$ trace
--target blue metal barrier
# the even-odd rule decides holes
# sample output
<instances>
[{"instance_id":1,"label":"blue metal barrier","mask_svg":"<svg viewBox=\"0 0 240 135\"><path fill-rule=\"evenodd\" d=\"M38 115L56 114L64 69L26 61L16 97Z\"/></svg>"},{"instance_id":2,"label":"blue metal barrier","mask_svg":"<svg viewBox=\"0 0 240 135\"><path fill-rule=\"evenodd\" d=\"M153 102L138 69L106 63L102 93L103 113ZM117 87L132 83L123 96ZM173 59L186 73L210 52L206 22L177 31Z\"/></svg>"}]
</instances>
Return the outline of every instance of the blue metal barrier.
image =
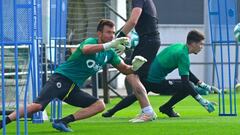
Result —
<instances>
[{"instance_id":1,"label":"blue metal barrier","mask_svg":"<svg viewBox=\"0 0 240 135\"><path fill-rule=\"evenodd\" d=\"M1 53L1 66L2 64L1 69L2 67L1 71L2 75L1 78L2 82L1 80L2 85L1 83L2 89L2 115L3 113L2 118L2 125L5 125L6 124L5 120L6 122L6 117L5 112L6 114L5 105L5 87L3 87L5 83L4 76L5 75L4 68L5 67L4 64L4 52L3 37L3 10L2 12L3 6L2 7L3 3L3 2L4 1L0 0L0 37ZM7 127L3 126L2 133L4 135L6 134L6 128Z\"/></svg>"},{"instance_id":2,"label":"blue metal barrier","mask_svg":"<svg viewBox=\"0 0 240 135\"><path fill-rule=\"evenodd\" d=\"M14 47L14 51L15 79L16 83L15 88L16 93L15 98L17 116L16 129L16 134L20 134L20 125L19 118L20 120L19 107L19 90L18 86L19 82L19 75L18 66L19 55L18 48L23 45L28 48L29 52L29 57L27 75L27 80L25 85L24 102L24 134L28 134L27 113L27 106L28 102L29 88L32 89L32 94L33 100L39 95L42 84L42 76L43 70L41 65L43 64L43 50L45 49L42 43L42 0L28 0L24 1L20 0L0 0L0 34L1 56L1 67L2 105L2 114L3 125L5 125L6 113L5 98L5 72L4 63L5 65L4 57L5 47L7 46ZM49 50L50 54L49 58L51 62L51 71L53 71L58 65L64 61L66 44L66 32L67 4L67 0L50 0L50 14L51 19L50 24L50 32L49 36L50 42L49 41L50 46ZM62 117L62 103L59 101L57 101L58 106L54 105L52 113L52 120ZM38 112L33 115L33 123L39 123L43 122L42 117L42 113ZM7 134L5 126L2 127L3 135Z\"/></svg>"},{"instance_id":3,"label":"blue metal barrier","mask_svg":"<svg viewBox=\"0 0 240 135\"><path fill-rule=\"evenodd\" d=\"M49 46L50 44L49 51L50 56L49 58L51 63L51 74L57 66L65 61L66 41L66 31L67 11L67 0L60 0L62 1L56 0L50 0L50 37ZM62 116L62 103L60 100L56 99L51 102L51 120L60 119Z\"/></svg>"},{"instance_id":4,"label":"blue metal barrier","mask_svg":"<svg viewBox=\"0 0 240 135\"><path fill-rule=\"evenodd\" d=\"M208 0L209 17L210 23L211 42L212 48L214 65L216 73L218 87L224 91L219 95L219 116L237 116L236 105L236 90L235 86L237 82L238 60L238 47L237 43L234 38L233 29L236 23L237 19L237 0ZM229 101L226 101L225 89L228 89L229 95ZM234 67L229 63L234 62ZM220 66L215 63L221 62ZM223 65L227 62L227 66Z\"/></svg>"},{"instance_id":5,"label":"blue metal barrier","mask_svg":"<svg viewBox=\"0 0 240 135\"><path fill-rule=\"evenodd\" d=\"M40 76L41 69L38 68L41 63L42 62L38 62L40 52L39 51L39 43L40 45L42 40L41 15L41 0L28 0L24 1L20 0L0 0L0 34L1 56L1 63L2 67L1 71L2 99L3 125L5 124L6 111L5 100L6 96L5 87L5 70L4 66L5 62L4 52L6 47L14 47L14 61L15 71L14 70L15 76L15 87L16 95L15 93L16 102L15 100L17 116L16 123L16 134L19 135L20 133L20 116L19 111L20 103L19 98L20 100L19 79L19 73L18 69L19 65L19 47L24 46L29 49L29 56L30 56L28 65L27 76L27 80L25 85L24 102L24 113L25 111L24 120L24 134L28 135L27 120L27 109L28 99L27 99L29 88L32 90L33 96L32 94L33 100L37 96L41 87L40 82L39 76ZM41 113L39 113L34 115L33 120L34 121L39 118L42 122ZM3 128L3 135L7 134L5 125Z\"/></svg>"}]
</instances>

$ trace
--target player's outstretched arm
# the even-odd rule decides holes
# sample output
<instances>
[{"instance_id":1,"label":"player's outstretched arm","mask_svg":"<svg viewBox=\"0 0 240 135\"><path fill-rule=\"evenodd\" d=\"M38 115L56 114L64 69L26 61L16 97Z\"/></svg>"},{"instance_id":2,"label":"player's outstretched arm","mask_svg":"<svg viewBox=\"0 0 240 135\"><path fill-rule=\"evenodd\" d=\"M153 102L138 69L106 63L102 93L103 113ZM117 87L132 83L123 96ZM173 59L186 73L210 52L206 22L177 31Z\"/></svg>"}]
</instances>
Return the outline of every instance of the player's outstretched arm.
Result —
<instances>
[{"instance_id":1,"label":"player's outstretched arm","mask_svg":"<svg viewBox=\"0 0 240 135\"><path fill-rule=\"evenodd\" d=\"M132 61L132 65L128 65L123 62L123 61L118 65L114 67L116 68L122 73L126 75L134 73L134 71L137 71L146 61L147 63L147 59L143 58L145 57L139 56L135 56L133 60Z\"/></svg>"},{"instance_id":2,"label":"player's outstretched arm","mask_svg":"<svg viewBox=\"0 0 240 135\"><path fill-rule=\"evenodd\" d=\"M142 12L142 8L137 7L133 8L130 16L130 17L124 26L121 32L123 33L118 36L119 37L120 37L128 34L136 25L139 19Z\"/></svg>"},{"instance_id":3,"label":"player's outstretched arm","mask_svg":"<svg viewBox=\"0 0 240 135\"><path fill-rule=\"evenodd\" d=\"M83 54L93 54L101 51L104 50L103 46L100 44L96 44L94 45L85 45L82 49Z\"/></svg>"},{"instance_id":4,"label":"player's outstretched arm","mask_svg":"<svg viewBox=\"0 0 240 135\"><path fill-rule=\"evenodd\" d=\"M215 93L213 92L220 93L221 93L221 90L214 86L209 85L201 81L198 83L198 86L206 90L207 91L211 92L209 93Z\"/></svg>"},{"instance_id":5,"label":"player's outstretched arm","mask_svg":"<svg viewBox=\"0 0 240 135\"><path fill-rule=\"evenodd\" d=\"M85 45L82 49L83 54L92 54L105 50L110 50L112 48L116 50L119 50L124 51L125 49L125 47L128 43L129 45L129 38L125 37L120 37L122 38L117 38L109 42L101 44L89 45Z\"/></svg>"}]
</instances>

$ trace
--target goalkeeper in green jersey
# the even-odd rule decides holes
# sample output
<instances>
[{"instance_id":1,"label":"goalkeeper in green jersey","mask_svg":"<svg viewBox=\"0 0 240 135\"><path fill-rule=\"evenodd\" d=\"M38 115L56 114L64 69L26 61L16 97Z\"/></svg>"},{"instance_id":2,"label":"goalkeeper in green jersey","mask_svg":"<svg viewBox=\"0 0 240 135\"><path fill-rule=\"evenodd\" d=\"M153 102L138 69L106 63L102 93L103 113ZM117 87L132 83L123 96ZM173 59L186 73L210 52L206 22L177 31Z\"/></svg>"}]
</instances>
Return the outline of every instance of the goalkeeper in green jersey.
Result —
<instances>
[{"instance_id":1,"label":"goalkeeper in green jersey","mask_svg":"<svg viewBox=\"0 0 240 135\"><path fill-rule=\"evenodd\" d=\"M127 37L115 38L115 26L112 21L107 19L102 19L99 23L97 27L97 34L98 38L89 38L82 42L76 50L68 59L66 62L57 67L54 73L50 78L42 89L39 95L33 103L27 106L28 115L40 111L44 110L51 100L57 98L69 104L74 106L84 108L80 110L61 119L57 120L52 123L53 128L65 132L70 132L72 131L68 126L69 123L78 120L84 119L95 115L105 109L105 105L103 101L84 92L79 89L83 84L86 79L95 74L105 65L109 62L111 64L122 73L127 75L133 73L139 69L147 60L140 56L135 56L132 62L132 65L128 65L123 62L117 54L123 52L125 48L125 45L129 43L129 39ZM12 121L16 120L16 111L7 116L5 124L8 124ZM19 109L20 117L24 117L24 109L23 107ZM0 130L2 127L2 121L0 121Z\"/></svg>"},{"instance_id":2,"label":"goalkeeper in green jersey","mask_svg":"<svg viewBox=\"0 0 240 135\"><path fill-rule=\"evenodd\" d=\"M219 90L213 86L208 85L198 79L195 75L190 72L190 63L189 54L196 54L200 52L203 47L204 42L204 35L198 31L194 30L188 33L187 40L187 44L176 43L178 44L173 44L166 48L161 51L156 57L151 65L147 78L139 78L145 87L148 93L150 91L155 93L166 94L173 94L170 100L160 107L159 111L171 117L180 117L179 113L178 113L173 110L173 106L189 95L190 95L206 109L210 113L214 111L214 103L207 100L201 97L194 87L192 83L205 90L209 92L215 92L220 93L220 90ZM127 107L137 100L135 95L129 95L121 101L114 107L101 115L104 117L111 117L115 113L120 110ZM165 80L166 76L175 69L178 69L179 75L181 76L181 80ZM138 121L135 118L134 122Z\"/></svg>"}]
</instances>

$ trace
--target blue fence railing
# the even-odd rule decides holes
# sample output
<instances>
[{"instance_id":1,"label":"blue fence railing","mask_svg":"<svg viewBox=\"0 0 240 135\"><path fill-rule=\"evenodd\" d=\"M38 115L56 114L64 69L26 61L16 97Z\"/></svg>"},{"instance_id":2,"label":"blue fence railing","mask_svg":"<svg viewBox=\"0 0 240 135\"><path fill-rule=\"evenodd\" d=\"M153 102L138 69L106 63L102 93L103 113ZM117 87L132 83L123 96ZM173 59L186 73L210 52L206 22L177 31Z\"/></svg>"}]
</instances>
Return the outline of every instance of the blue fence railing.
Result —
<instances>
[{"instance_id":1,"label":"blue fence railing","mask_svg":"<svg viewBox=\"0 0 240 135\"><path fill-rule=\"evenodd\" d=\"M51 72L52 74L54 70L59 64L60 64L65 61L66 43L66 35L67 11L67 0L60 0L62 1L56 0L50 0L50 23L49 46L48 50L50 58L49 56L49 58L51 65L50 64ZM62 116L62 103L60 100L56 99L54 99L51 103L51 120L60 119Z\"/></svg>"},{"instance_id":2,"label":"blue fence railing","mask_svg":"<svg viewBox=\"0 0 240 135\"><path fill-rule=\"evenodd\" d=\"M213 58L218 87L223 90L227 88L229 90L229 94L227 95L223 91L219 96L219 116L237 116L236 105L236 90L235 86L237 82L238 60L238 46L233 34L233 29L237 22L237 0L208 0L209 17L210 23L210 27L211 39ZM229 101L226 101L225 96L229 96ZM217 63L222 63L219 65L215 64ZM236 64L230 64L234 62Z\"/></svg>"},{"instance_id":3,"label":"blue fence railing","mask_svg":"<svg viewBox=\"0 0 240 135\"><path fill-rule=\"evenodd\" d=\"M28 92L31 91L32 92L31 101L38 95L41 87L41 71L40 66L43 63L37 59L41 58L41 53L42 31L42 14L42 0L29 0L25 1L19 0L0 0L0 34L1 56L1 106L3 125L5 125L6 113L6 101L7 95L6 89L8 89L6 78L10 73L6 72L8 71L5 67L6 64L14 65L14 70L10 71L14 73L13 79L15 80L14 85L14 89L15 95L12 100L15 100L15 106L17 118L16 119L16 134L18 135L22 132L27 135L28 133L28 127L27 122L28 118L27 113L27 105L29 100L28 98L30 93ZM23 100L24 111L25 113L24 118L24 131L20 131L20 115L19 110L21 101ZM20 59L27 61L28 67L25 73L20 72ZM41 112L34 114L33 122L42 122ZM20 79L23 79L22 74L26 74L26 81L22 89L20 89ZM24 48L29 57L26 58L20 55L19 48ZM2 133L3 135L8 134L6 130L6 126L3 126ZM12 60L10 59L11 53L13 56ZM21 99L22 95L19 94L23 93L23 99ZM12 51L8 48L13 48Z\"/></svg>"}]
</instances>

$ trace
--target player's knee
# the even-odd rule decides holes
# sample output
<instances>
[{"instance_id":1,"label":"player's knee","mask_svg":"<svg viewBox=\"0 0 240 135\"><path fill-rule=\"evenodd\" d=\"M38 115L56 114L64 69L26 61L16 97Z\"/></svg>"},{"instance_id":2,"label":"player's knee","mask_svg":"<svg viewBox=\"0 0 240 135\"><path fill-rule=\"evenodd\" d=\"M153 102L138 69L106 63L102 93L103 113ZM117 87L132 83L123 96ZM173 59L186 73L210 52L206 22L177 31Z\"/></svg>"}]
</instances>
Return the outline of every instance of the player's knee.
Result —
<instances>
[{"instance_id":1,"label":"player's knee","mask_svg":"<svg viewBox=\"0 0 240 135\"><path fill-rule=\"evenodd\" d=\"M96 103L96 109L99 111L97 112L101 112L105 110L105 104L102 100L98 100Z\"/></svg>"},{"instance_id":2,"label":"player's knee","mask_svg":"<svg viewBox=\"0 0 240 135\"><path fill-rule=\"evenodd\" d=\"M42 105L37 103L32 103L28 109L29 109L29 112L34 113L39 111L42 110Z\"/></svg>"}]
</instances>

